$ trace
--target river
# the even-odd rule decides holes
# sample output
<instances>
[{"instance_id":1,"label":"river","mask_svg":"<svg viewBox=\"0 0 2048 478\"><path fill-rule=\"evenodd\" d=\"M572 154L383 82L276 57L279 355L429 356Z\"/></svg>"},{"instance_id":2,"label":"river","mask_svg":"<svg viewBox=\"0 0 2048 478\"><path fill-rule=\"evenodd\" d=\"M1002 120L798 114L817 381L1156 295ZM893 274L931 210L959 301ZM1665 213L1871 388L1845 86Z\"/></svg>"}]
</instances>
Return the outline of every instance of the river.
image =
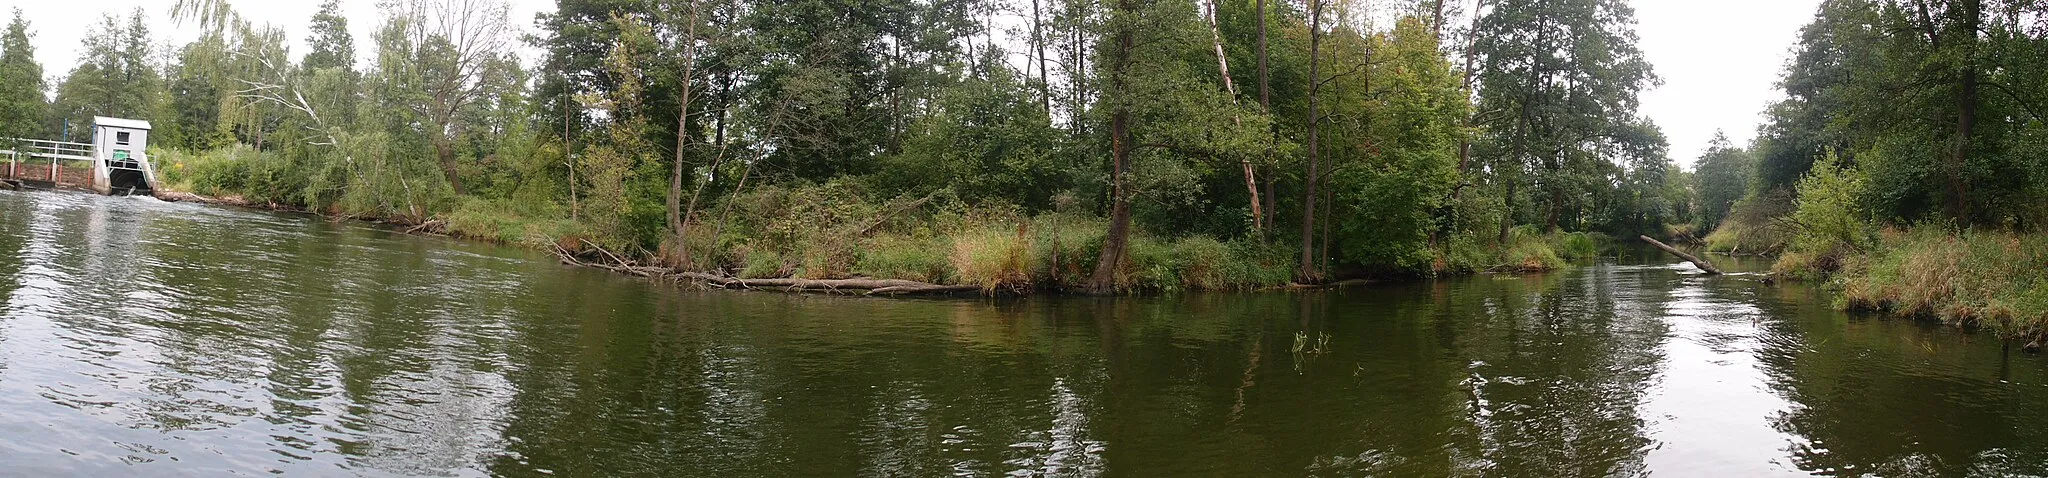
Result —
<instances>
[{"instance_id":1,"label":"river","mask_svg":"<svg viewBox=\"0 0 2048 478\"><path fill-rule=\"evenodd\" d=\"M1797 285L1765 285L1751 272L1710 277L1651 251L1627 251L1598 264L1540 276L1487 276L1317 292L1171 295L1162 297L899 300L695 290L558 264L532 251L399 233L360 223L133 198L0 191L0 476L350 475L377 476L934 476L1473 476L2048 475L2048 361L1984 336L1912 322L1834 312L1825 293ZM1758 271L1764 263L1721 259L1733 271Z\"/></svg>"}]
</instances>

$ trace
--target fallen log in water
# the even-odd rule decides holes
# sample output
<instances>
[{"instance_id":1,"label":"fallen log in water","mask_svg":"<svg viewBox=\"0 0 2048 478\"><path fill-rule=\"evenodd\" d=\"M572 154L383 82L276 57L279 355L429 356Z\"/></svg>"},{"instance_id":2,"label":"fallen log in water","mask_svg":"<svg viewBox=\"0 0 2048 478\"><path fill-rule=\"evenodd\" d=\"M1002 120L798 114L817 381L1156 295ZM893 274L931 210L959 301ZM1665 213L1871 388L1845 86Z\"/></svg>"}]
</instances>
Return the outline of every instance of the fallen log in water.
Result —
<instances>
[{"instance_id":1,"label":"fallen log in water","mask_svg":"<svg viewBox=\"0 0 2048 478\"><path fill-rule=\"evenodd\" d=\"M903 295L969 292L982 290L978 285L942 285L909 280L860 278L844 279L806 279L784 278L756 279L724 278L698 273L692 273L683 277L700 280L728 288L777 288L790 291L811 291L840 293L870 295Z\"/></svg>"},{"instance_id":2,"label":"fallen log in water","mask_svg":"<svg viewBox=\"0 0 2048 478\"><path fill-rule=\"evenodd\" d=\"M1648 243L1664 251L1687 261L1709 274L1717 275L1723 272L1713 266L1709 263L1690 254L1681 251L1645 235L1639 235L1639 239Z\"/></svg>"}]
</instances>

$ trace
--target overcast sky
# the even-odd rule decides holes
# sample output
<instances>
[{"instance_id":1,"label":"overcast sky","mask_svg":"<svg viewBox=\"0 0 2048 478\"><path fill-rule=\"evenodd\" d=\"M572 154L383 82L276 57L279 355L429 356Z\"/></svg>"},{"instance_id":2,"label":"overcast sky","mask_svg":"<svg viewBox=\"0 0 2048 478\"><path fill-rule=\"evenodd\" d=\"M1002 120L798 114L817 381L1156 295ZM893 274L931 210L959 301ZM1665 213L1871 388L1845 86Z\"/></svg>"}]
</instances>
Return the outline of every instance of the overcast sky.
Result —
<instances>
[{"instance_id":1,"label":"overcast sky","mask_svg":"<svg viewBox=\"0 0 2048 478\"><path fill-rule=\"evenodd\" d=\"M1819 0L1635 0L1641 49L1665 84L1642 95L1641 111L1660 126L1670 141L1672 159L1688 167L1701 154L1716 129L1723 130L1737 146L1745 146L1753 137L1766 105L1784 96L1775 86L1801 27L1812 19Z\"/></svg>"},{"instance_id":2,"label":"overcast sky","mask_svg":"<svg viewBox=\"0 0 2048 478\"><path fill-rule=\"evenodd\" d=\"M1753 138L1763 107L1782 96L1774 87L1800 26L1809 21L1819 0L1633 0L1639 22L1640 46L1665 84L1642 95L1642 111L1661 127L1670 140L1672 159L1688 167L1704 148L1715 130L1724 130L1737 145L1745 145ZM173 0L24 0L18 3L31 23L38 55L47 75L60 76L72 68L85 29L95 24L103 11L122 14L141 6L151 21L155 38L181 45L194 37L193 28L172 26L167 15ZM244 17L284 27L293 43L293 54L303 54L307 26L322 0L230 0ZM379 16L374 0L343 0L342 5L361 54L369 53L368 40ZM513 0L513 24L530 29L535 13L553 11L554 0ZM538 58L530 51L525 54L529 62Z\"/></svg>"},{"instance_id":3,"label":"overcast sky","mask_svg":"<svg viewBox=\"0 0 2048 478\"><path fill-rule=\"evenodd\" d=\"M60 77L74 66L85 33L107 12L123 16L140 7L148 19L153 39L160 44L183 45L197 37L197 28L177 25L170 20L170 9L176 0L22 0L16 2L31 24L37 59L43 64L46 75ZM228 0L238 14L257 23L265 23L283 28L292 44L291 51L295 57L305 54L310 20L325 0ZM359 67L369 59L373 30L383 15L377 8L377 0L341 0L340 5L349 22L349 29L357 44ZM536 13L554 11L555 0L508 0L512 6L511 19L515 26L531 31ZM537 59L532 51L524 53L529 63Z\"/></svg>"}]
</instances>

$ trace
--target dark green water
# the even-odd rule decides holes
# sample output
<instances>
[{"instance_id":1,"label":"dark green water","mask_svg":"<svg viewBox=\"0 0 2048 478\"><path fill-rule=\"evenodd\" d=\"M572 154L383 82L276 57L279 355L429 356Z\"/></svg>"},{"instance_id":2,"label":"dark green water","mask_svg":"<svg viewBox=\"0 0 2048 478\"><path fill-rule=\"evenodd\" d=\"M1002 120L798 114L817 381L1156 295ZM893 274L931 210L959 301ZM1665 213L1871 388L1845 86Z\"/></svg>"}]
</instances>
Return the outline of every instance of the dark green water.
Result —
<instances>
[{"instance_id":1,"label":"dark green water","mask_svg":"<svg viewBox=\"0 0 2048 478\"><path fill-rule=\"evenodd\" d=\"M1743 476L1770 475L1999 476L2048 474L2048 362L1982 337L1902 321L1843 316L1811 289L1762 285L1754 275L1701 276L1660 256L1643 254L1541 277L1485 277L1312 293L1216 294L1134 299L882 300L717 291L699 292L555 264L549 257L513 249L405 236L363 225L156 201L53 193L0 195L0 476L351 475L764 476L1103 475L1130 476Z\"/></svg>"}]
</instances>

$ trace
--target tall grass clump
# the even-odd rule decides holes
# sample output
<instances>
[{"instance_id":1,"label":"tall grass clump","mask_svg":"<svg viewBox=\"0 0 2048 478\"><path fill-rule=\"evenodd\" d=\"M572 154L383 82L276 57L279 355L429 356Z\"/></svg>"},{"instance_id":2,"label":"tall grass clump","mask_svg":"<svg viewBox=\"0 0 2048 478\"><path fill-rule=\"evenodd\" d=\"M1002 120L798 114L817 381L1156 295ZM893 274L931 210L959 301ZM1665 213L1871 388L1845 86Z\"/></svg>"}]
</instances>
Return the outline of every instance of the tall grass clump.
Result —
<instances>
[{"instance_id":1,"label":"tall grass clump","mask_svg":"<svg viewBox=\"0 0 2048 478\"><path fill-rule=\"evenodd\" d=\"M1186 288L1215 290L1229 288L1236 285L1231 265L1235 260L1232 249L1224 243L1205 236L1192 236L1175 241L1171 247L1171 256L1178 269L1177 273L1178 285Z\"/></svg>"},{"instance_id":2,"label":"tall grass clump","mask_svg":"<svg viewBox=\"0 0 2048 478\"><path fill-rule=\"evenodd\" d=\"M1031 218L1033 239L1031 254L1034 274L1040 286L1055 288L1077 287L1087 283L1099 258L1108 222L1100 217L1069 213L1047 213Z\"/></svg>"},{"instance_id":3,"label":"tall grass clump","mask_svg":"<svg viewBox=\"0 0 2048 478\"><path fill-rule=\"evenodd\" d=\"M985 292L1006 291L1021 292L1032 288L1031 247L1032 240L1028 226L1009 226L994 224L965 229L953 234L951 262L960 283L980 286Z\"/></svg>"},{"instance_id":4,"label":"tall grass clump","mask_svg":"<svg viewBox=\"0 0 2048 478\"><path fill-rule=\"evenodd\" d=\"M1569 232L1545 235L1545 242L1550 245L1556 255L1561 259L1567 262L1574 263L1589 261L1599 257L1602 244L1611 242L1604 234L1593 232Z\"/></svg>"}]
</instances>

